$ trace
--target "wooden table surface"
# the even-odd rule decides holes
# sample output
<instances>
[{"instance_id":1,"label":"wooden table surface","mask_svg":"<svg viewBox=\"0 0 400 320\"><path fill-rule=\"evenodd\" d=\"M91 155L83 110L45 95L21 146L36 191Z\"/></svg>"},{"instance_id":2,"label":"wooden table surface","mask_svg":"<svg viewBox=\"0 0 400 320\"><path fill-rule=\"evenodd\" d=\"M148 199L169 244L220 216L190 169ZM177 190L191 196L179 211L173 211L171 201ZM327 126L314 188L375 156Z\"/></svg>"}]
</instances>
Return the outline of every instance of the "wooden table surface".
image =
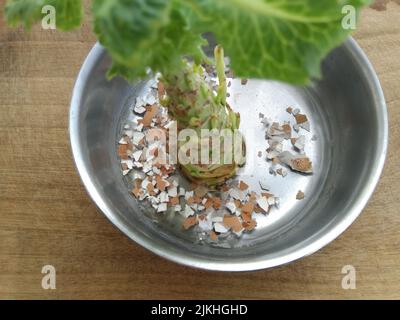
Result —
<instances>
[{"instance_id":1,"label":"wooden table surface","mask_svg":"<svg viewBox=\"0 0 400 320\"><path fill-rule=\"evenodd\" d=\"M20 29L8 29L0 19L0 298L56 298L79 299L99 298L160 299L197 299L344 298L400 298L400 217L399 210L400 178L399 161L400 137L400 6L391 1L386 11L365 10L355 36L375 67L384 89L389 112L390 130L390 145L384 172L376 191L364 212L345 233L318 253L288 265L270 270L241 273L226 273L202 271L181 266L158 257L131 241L113 226L99 211L86 194L75 169L71 155L68 132L68 113L71 91L80 66L95 41L88 22L80 30L64 33L34 28L29 34ZM41 269L46 264L54 265L57 273L56 290L44 290L41 286L42 276ZM353 265L357 270L356 290L344 290L341 286L342 277L341 270L344 265Z\"/></svg>"}]
</instances>

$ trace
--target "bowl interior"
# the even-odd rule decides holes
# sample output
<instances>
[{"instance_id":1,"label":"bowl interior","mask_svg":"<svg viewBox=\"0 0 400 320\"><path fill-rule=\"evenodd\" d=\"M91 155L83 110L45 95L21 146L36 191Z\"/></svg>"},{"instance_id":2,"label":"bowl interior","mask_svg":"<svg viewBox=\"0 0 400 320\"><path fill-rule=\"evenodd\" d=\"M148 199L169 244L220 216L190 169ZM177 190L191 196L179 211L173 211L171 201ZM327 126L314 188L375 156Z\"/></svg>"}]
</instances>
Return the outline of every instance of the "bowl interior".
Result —
<instances>
[{"instance_id":1,"label":"bowl interior","mask_svg":"<svg viewBox=\"0 0 400 320\"><path fill-rule=\"evenodd\" d=\"M247 165L239 171L239 177L251 185L252 190L260 191L259 180L264 181L271 187L271 191L281 199L281 206L266 216L258 216L256 230L235 241L224 241L217 245L200 244L194 232L183 231L177 217L148 215L131 195L128 181L122 177L116 150L118 138L122 127L131 115L130 108L134 100L149 84L145 81L132 85L119 78L107 81L105 75L110 63L109 57L100 45L95 46L84 64L75 87L71 110L71 135L74 157L83 181L93 199L110 220L128 236L158 254L178 262L202 268L222 270L249 270L279 265L316 251L340 234L358 216L372 192L381 171L386 149L387 135L386 112L382 94L376 78L365 57L352 39L331 53L325 60L322 66L323 79L307 87L297 87L272 81L250 79L244 87L239 80L234 80L230 88L230 105L241 114L241 130L246 137L247 155ZM268 171L269 166L264 157L257 157L258 151L265 151L267 145L259 117L259 113L279 122L294 120L285 110L289 106L299 109L308 116L311 124L311 133L306 133L307 143L305 151L314 163L314 175L308 176L290 172L285 178L270 175ZM304 191L305 199L299 201L294 198L298 190Z\"/></svg>"}]
</instances>

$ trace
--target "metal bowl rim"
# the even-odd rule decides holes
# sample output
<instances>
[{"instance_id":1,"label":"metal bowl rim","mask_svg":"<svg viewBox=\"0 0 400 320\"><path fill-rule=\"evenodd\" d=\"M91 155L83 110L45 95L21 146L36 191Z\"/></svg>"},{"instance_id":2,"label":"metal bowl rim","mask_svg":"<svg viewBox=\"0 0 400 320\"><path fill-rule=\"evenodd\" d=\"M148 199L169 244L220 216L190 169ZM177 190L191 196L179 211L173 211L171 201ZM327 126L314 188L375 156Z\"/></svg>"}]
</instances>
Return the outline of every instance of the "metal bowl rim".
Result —
<instances>
[{"instance_id":1,"label":"metal bowl rim","mask_svg":"<svg viewBox=\"0 0 400 320\"><path fill-rule=\"evenodd\" d=\"M81 179L90 197L108 219L112 223L127 236L145 248L162 257L179 264L207 270L222 271L250 271L270 268L285 264L312 254L330 243L347 229L361 213L375 189L383 169L387 151L388 141L388 118L386 105L383 92L378 78L368 58L353 38L349 37L344 45L357 61L362 69L374 96L374 103L377 108L378 135L381 142L377 147L378 160L376 161L366 184L349 209L344 219L327 232L311 243L299 249L279 257L257 261L223 262L216 262L193 256L189 257L183 252L178 252L166 247L161 247L155 242L128 228L122 219L115 215L112 210L104 200L94 184L83 161L79 135L79 108L81 104L82 92L90 72L100 56L104 53L104 49L98 42L93 47L82 65L73 89L69 117L69 131L73 158Z\"/></svg>"}]
</instances>

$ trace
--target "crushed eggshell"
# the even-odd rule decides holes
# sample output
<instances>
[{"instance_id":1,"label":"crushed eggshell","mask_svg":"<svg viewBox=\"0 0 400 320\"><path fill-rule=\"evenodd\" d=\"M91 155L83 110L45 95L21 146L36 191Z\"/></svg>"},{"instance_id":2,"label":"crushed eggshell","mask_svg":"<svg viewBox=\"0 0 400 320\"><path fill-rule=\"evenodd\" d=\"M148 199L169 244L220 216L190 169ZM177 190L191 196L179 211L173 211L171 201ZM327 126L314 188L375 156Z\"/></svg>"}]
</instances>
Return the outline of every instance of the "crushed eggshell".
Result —
<instances>
[{"instance_id":1,"label":"crushed eggshell","mask_svg":"<svg viewBox=\"0 0 400 320\"><path fill-rule=\"evenodd\" d=\"M186 204L185 207L184 211L182 213L184 217L188 217L192 215L194 215L195 212L194 211L190 206Z\"/></svg>"},{"instance_id":2,"label":"crushed eggshell","mask_svg":"<svg viewBox=\"0 0 400 320\"><path fill-rule=\"evenodd\" d=\"M292 145L298 150L300 151L304 151L305 143L306 142L305 137L306 136L302 135L297 138L292 138L291 141Z\"/></svg>"},{"instance_id":3,"label":"crushed eggshell","mask_svg":"<svg viewBox=\"0 0 400 320\"><path fill-rule=\"evenodd\" d=\"M217 241L218 237L219 236L215 233L217 232L211 231L210 230L209 237L210 235L210 240L213 241Z\"/></svg>"},{"instance_id":4,"label":"crushed eggshell","mask_svg":"<svg viewBox=\"0 0 400 320\"><path fill-rule=\"evenodd\" d=\"M240 181L239 185L239 189L242 191L244 191L248 189L249 187L245 182L241 181Z\"/></svg>"},{"instance_id":5,"label":"crushed eggshell","mask_svg":"<svg viewBox=\"0 0 400 320\"><path fill-rule=\"evenodd\" d=\"M303 193L300 189L296 195L296 199L299 200L305 199L304 198L305 196L304 191Z\"/></svg>"},{"instance_id":6,"label":"crushed eggshell","mask_svg":"<svg viewBox=\"0 0 400 320\"><path fill-rule=\"evenodd\" d=\"M250 231L254 229L257 225L257 224L256 220L253 219L249 221L244 221L243 224L242 224L245 230Z\"/></svg>"},{"instance_id":7,"label":"crushed eggshell","mask_svg":"<svg viewBox=\"0 0 400 320\"><path fill-rule=\"evenodd\" d=\"M167 204L165 203L161 203L158 207L157 212L163 212L167 211Z\"/></svg>"},{"instance_id":8,"label":"crushed eggshell","mask_svg":"<svg viewBox=\"0 0 400 320\"><path fill-rule=\"evenodd\" d=\"M294 115L294 117L296 121L296 123L300 125L301 124L309 121L308 120L307 115L298 113Z\"/></svg>"},{"instance_id":9,"label":"crushed eggshell","mask_svg":"<svg viewBox=\"0 0 400 320\"><path fill-rule=\"evenodd\" d=\"M158 105L152 105L146 112L143 118L142 122L143 126L147 127L150 125L153 118L156 114L159 108Z\"/></svg>"},{"instance_id":10,"label":"crushed eggshell","mask_svg":"<svg viewBox=\"0 0 400 320\"><path fill-rule=\"evenodd\" d=\"M283 151L278 157L280 161L288 166L293 170L298 171L304 173L312 173L312 163L308 157L304 155L294 155L288 151Z\"/></svg>"},{"instance_id":11,"label":"crushed eggshell","mask_svg":"<svg viewBox=\"0 0 400 320\"><path fill-rule=\"evenodd\" d=\"M248 213L252 213L254 209L254 204L250 202L249 202L245 204L241 207L241 212Z\"/></svg>"},{"instance_id":12,"label":"crushed eggshell","mask_svg":"<svg viewBox=\"0 0 400 320\"><path fill-rule=\"evenodd\" d=\"M225 207L228 209L230 213L234 214L237 208L234 202L230 202L226 203Z\"/></svg>"},{"instance_id":13,"label":"crushed eggshell","mask_svg":"<svg viewBox=\"0 0 400 320\"><path fill-rule=\"evenodd\" d=\"M214 228L215 232L222 233L227 233L229 230L229 228L226 228L224 224L221 222L217 222L215 223L214 224Z\"/></svg>"},{"instance_id":14,"label":"crushed eggshell","mask_svg":"<svg viewBox=\"0 0 400 320\"><path fill-rule=\"evenodd\" d=\"M260 208L265 212L268 212L269 210L269 206L268 201L266 197L262 196L257 199L257 203Z\"/></svg>"},{"instance_id":15,"label":"crushed eggshell","mask_svg":"<svg viewBox=\"0 0 400 320\"><path fill-rule=\"evenodd\" d=\"M183 223L183 228L186 230L192 227L197 224L197 216L193 216L195 215L191 216L190 216L185 219Z\"/></svg>"},{"instance_id":16,"label":"crushed eggshell","mask_svg":"<svg viewBox=\"0 0 400 320\"><path fill-rule=\"evenodd\" d=\"M225 215L223 219L223 225L229 229L231 229L235 232L240 232L243 228L240 219L236 216L229 215Z\"/></svg>"}]
</instances>

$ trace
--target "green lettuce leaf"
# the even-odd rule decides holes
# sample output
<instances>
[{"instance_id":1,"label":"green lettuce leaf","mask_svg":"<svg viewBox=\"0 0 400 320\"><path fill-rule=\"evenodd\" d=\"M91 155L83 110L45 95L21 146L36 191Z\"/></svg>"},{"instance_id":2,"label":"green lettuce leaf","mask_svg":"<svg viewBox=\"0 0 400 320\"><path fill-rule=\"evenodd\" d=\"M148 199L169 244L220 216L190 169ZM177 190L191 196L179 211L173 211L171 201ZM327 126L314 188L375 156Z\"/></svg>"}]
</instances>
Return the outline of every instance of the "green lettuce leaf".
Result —
<instances>
[{"instance_id":1,"label":"green lettuce leaf","mask_svg":"<svg viewBox=\"0 0 400 320\"><path fill-rule=\"evenodd\" d=\"M100 41L111 53L114 62L110 75L121 74L130 79L144 76L146 67L150 67L153 71L168 72L179 66L178 61L183 56L200 57L200 35L206 32L212 32L231 60L231 66L237 76L251 78L268 78L298 84L307 84L311 78L320 78L320 61L334 48L341 44L346 38L351 30L345 30L342 26L343 13L342 8L346 5L352 5L358 12L363 5L368 4L371 0L206 0L141 0L109 1L95 0L94 12L95 20L95 29Z\"/></svg>"},{"instance_id":2,"label":"green lettuce leaf","mask_svg":"<svg viewBox=\"0 0 400 320\"><path fill-rule=\"evenodd\" d=\"M189 27L187 21L178 8L175 1L165 0L110 0L106 1L100 0L95 0L93 4L94 29L100 43L107 48L113 59L113 63L108 76L121 75L130 80L145 76L149 66L154 72L171 73L181 66L182 56L190 56L199 61L202 57L203 52L200 47L206 43L198 33L193 33Z\"/></svg>"},{"instance_id":3,"label":"green lettuce leaf","mask_svg":"<svg viewBox=\"0 0 400 320\"><path fill-rule=\"evenodd\" d=\"M11 26L17 26L21 23L26 29L30 29L33 24L41 20L46 15L42 13L42 8L46 5L50 5L54 7L56 12L56 28L64 31L68 31L78 27L81 25L83 14L83 10L81 0L8 0L5 9L5 13L7 21Z\"/></svg>"},{"instance_id":4,"label":"green lettuce leaf","mask_svg":"<svg viewBox=\"0 0 400 320\"><path fill-rule=\"evenodd\" d=\"M344 16L341 9L346 5L352 5L357 11L364 5L370 3L370 0L232 0L226 1L204 0L189 0L184 1L187 13L192 19L193 28L199 32L212 31L216 37L217 42L223 46L227 55L231 58L231 66L237 76L244 77L267 78L293 83L304 84L308 82L310 78L318 78L320 74L320 62L331 50L343 42L351 30L345 30L342 26L342 20Z\"/></svg>"}]
</instances>

